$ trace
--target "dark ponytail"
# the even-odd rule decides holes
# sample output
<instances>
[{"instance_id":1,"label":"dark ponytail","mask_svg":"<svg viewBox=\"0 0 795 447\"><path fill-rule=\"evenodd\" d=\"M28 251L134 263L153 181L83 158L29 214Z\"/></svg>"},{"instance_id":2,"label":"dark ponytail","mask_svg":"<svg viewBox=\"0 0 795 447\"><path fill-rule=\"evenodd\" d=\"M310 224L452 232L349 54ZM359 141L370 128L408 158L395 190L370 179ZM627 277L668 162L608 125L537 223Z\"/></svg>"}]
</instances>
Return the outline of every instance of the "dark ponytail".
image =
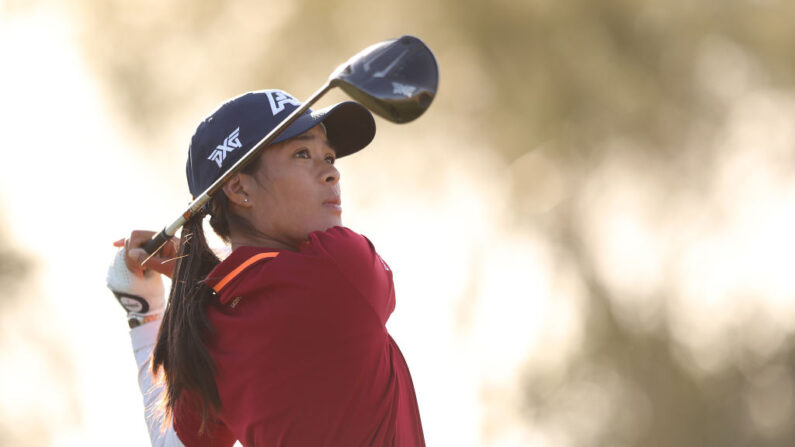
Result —
<instances>
[{"instance_id":1,"label":"dark ponytail","mask_svg":"<svg viewBox=\"0 0 795 447\"><path fill-rule=\"evenodd\" d=\"M204 285L203 280L220 261L207 244L202 227L202 215L193 216L183 227L179 252L168 303L153 352L152 368L156 373L163 369L166 389L161 401L165 416L164 421L171 421L176 402L184 391L190 391L201 411L202 431L212 411L220 408L221 402L214 379L215 366L204 344L204 337L213 331L204 311L213 297L212 289Z\"/></svg>"},{"instance_id":2,"label":"dark ponytail","mask_svg":"<svg viewBox=\"0 0 795 447\"><path fill-rule=\"evenodd\" d=\"M168 304L166 308L153 352L152 369L157 377L162 370L166 388L161 399L161 409L164 413L164 426L171 422L176 404L183 392L189 392L201 415L200 433L204 431L212 415L220 409L221 401L214 378L215 365L204 343L206 337L214 332L205 312L206 308L215 298L213 290L204 284L205 277L221 262L208 245L203 230L203 213L194 216L183 226L179 251ZM247 232L254 231L250 223L230 210L229 201L223 192L219 191L209 204L210 224L215 232L226 242L230 242L231 229ZM257 170L257 161L243 168L242 173L251 174Z\"/></svg>"}]
</instances>

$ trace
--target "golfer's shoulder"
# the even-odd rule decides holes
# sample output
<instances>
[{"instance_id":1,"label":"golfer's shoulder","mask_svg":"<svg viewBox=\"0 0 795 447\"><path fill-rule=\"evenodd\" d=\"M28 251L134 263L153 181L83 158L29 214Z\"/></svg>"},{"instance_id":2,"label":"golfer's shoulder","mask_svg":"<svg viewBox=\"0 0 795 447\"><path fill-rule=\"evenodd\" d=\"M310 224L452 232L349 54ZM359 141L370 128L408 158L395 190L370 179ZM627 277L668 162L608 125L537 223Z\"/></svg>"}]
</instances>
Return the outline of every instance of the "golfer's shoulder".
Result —
<instances>
[{"instance_id":1,"label":"golfer's shoulder","mask_svg":"<svg viewBox=\"0 0 795 447\"><path fill-rule=\"evenodd\" d=\"M234 251L206 277L205 284L218 292L234 289L236 294L243 289L254 289L265 287L274 282L282 284L292 281L303 282L309 277L316 278L324 272L343 271L358 271L374 264L379 258L372 243L364 236L344 227L339 226L310 233L307 241L296 251L278 251L255 247L240 247Z\"/></svg>"},{"instance_id":2,"label":"golfer's shoulder","mask_svg":"<svg viewBox=\"0 0 795 447\"><path fill-rule=\"evenodd\" d=\"M313 232L309 234L309 238L307 242L301 249L301 251L310 254L316 254L328 257L332 259L336 262L353 262L365 260L371 260L375 254L375 248L371 241L364 236L348 228L340 226L336 226L326 230Z\"/></svg>"},{"instance_id":3,"label":"golfer's shoulder","mask_svg":"<svg viewBox=\"0 0 795 447\"><path fill-rule=\"evenodd\" d=\"M309 246L315 245L313 250L326 261L325 263L335 275L339 275L336 280L343 280L352 285L365 295L375 294L381 296L383 292L391 287L392 281L392 273L389 267L377 252L372 242L364 236L344 227L335 227L324 231L310 234Z\"/></svg>"}]
</instances>

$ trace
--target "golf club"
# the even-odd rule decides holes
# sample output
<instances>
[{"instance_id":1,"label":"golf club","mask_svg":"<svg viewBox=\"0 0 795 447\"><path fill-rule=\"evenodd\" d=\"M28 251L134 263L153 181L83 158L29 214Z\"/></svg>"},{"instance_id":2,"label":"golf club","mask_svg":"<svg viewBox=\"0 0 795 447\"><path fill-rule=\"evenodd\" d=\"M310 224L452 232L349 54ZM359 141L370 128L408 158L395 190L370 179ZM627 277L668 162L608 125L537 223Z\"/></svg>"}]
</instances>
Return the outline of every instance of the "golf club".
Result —
<instances>
[{"instance_id":1,"label":"golf club","mask_svg":"<svg viewBox=\"0 0 795 447\"><path fill-rule=\"evenodd\" d=\"M418 38L406 35L399 38L377 43L363 50L338 67L330 76L326 83L256 144L205 191L197 197L179 217L142 246L149 255L144 264L196 213L200 210L231 177L256 158L258 154L328 91L334 87L339 87L355 100L386 120L397 123L407 123L421 116L430 105L436 93L438 85L438 66L431 50Z\"/></svg>"}]
</instances>

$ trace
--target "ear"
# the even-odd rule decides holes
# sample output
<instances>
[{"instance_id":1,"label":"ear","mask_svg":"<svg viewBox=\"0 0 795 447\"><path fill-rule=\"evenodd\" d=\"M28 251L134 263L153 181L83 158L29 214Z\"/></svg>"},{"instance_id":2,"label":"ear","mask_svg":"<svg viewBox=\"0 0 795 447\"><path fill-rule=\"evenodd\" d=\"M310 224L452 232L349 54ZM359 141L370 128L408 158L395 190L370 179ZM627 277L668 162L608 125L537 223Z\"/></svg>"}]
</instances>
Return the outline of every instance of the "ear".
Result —
<instances>
[{"instance_id":1,"label":"ear","mask_svg":"<svg viewBox=\"0 0 795 447\"><path fill-rule=\"evenodd\" d=\"M250 180L249 176L238 173L231 177L222 187L222 189L230 202L242 208L248 208L252 207L252 203L248 193Z\"/></svg>"}]
</instances>

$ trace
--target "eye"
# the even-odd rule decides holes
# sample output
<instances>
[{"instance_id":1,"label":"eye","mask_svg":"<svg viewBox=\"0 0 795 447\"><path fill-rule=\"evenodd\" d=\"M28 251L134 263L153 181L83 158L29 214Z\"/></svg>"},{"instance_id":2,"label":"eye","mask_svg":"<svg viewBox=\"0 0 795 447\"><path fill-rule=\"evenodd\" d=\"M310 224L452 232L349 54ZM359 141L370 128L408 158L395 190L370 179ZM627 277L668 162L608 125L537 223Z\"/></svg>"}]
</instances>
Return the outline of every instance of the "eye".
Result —
<instances>
[{"instance_id":1,"label":"eye","mask_svg":"<svg viewBox=\"0 0 795 447\"><path fill-rule=\"evenodd\" d=\"M303 158L307 159L310 158L310 155L308 150L306 149L301 149L294 154L294 157L299 158Z\"/></svg>"},{"instance_id":2,"label":"eye","mask_svg":"<svg viewBox=\"0 0 795 447\"><path fill-rule=\"evenodd\" d=\"M328 154L325 159L327 163L331 164L333 165L335 161L336 157L334 155Z\"/></svg>"}]
</instances>

